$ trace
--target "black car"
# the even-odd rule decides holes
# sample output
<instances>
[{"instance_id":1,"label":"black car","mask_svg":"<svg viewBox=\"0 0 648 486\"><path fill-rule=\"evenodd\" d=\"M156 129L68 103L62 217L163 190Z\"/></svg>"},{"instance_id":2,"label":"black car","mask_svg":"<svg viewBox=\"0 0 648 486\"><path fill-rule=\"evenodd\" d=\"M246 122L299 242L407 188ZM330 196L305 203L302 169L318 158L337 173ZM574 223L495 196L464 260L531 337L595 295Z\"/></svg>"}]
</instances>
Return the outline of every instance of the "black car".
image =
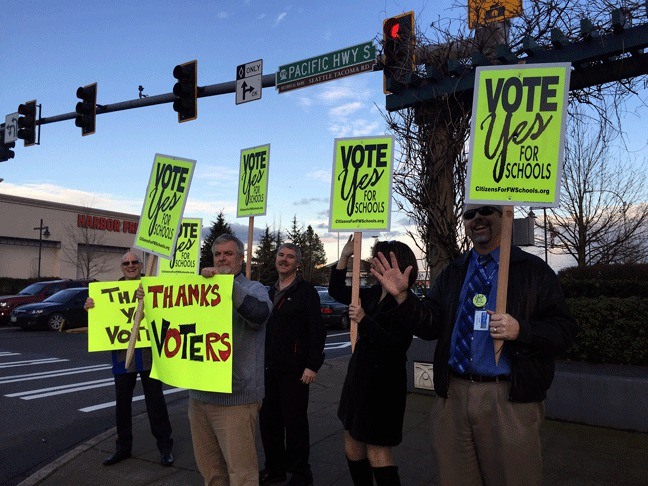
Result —
<instances>
[{"instance_id":1,"label":"black car","mask_svg":"<svg viewBox=\"0 0 648 486\"><path fill-rule=\"evenodd\" d=\"M318 292L320 299L320 307L322 319L326 327L333 327L345 330L349 328L349 324L348 305L340 303L330 296L327 290L319 290Z\"/></svg>"},{"instance_id":2,"label":"black car","mask_svg":"<svg viewBox=\"0 0 648 486\"><path fill-rule=\"evenodd\" d=\"M83 308L88 295L88 287L63 289L41 302L22 305L12 311L10 319L12 324L21 326L22 330L41 329L57 330L83 327L87 327L88 323L87 313Z\"/></svg>"},{"instance_id":3,"label":"black car","mask_svg":"<svg viewBox=\"0 0 648 486\"><path fill-rule=\"evenodd\" d=\"M6 323L10 322L10 316L12 311L19 306L36 302L40 302L53 295L61 290L71 288L87 287L90 282L96 280L70 279L62 279L60 280L40 281L27 286L16 295L8 295L0 296L0 324Z\"/></svg>"}]
</instances>

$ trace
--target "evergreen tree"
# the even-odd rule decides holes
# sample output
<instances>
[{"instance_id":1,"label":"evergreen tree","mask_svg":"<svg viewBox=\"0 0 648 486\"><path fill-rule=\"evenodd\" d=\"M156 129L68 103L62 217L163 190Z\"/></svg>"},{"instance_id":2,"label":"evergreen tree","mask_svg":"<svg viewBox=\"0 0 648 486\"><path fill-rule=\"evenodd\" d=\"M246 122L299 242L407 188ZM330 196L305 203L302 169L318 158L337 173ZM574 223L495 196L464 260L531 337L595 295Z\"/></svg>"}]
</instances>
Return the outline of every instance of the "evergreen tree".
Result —
<instances>
[{"instance_id":1,"label":"evergreen tree","mask_svg":"<svg viewBox=\"0 0 648 486\"><path fill-rule=\"evenodd\" d=\"M252 278L259 281L265 285L273 285L279 277L275 267L275 258L278 246L281 240L279 231L274 235L266 224L265 231L259 242L252 259L253 268L252 271Z\"/></svg>"},{"instance_id":2,"label":"evergreen tree","mask_svg":"<svg viewBox=\"0 0 648 486\"><path fill-rule=\"evenodd\" d=\"M292 227L287 233L287 237L289 241L298 246L302 248L304 241L303 231L301 226L298 226L296 215L294 215L292 222Z\"/></svg>"},{"instance_id":3,"label":"evergreen tree","mask_svg":"<svg viewBox=\"0 0 648 486\"><path fill-rule=\"evenodd\" d=\"M323 244L318 236L314 231L311 225L308 225L306 231L301 234L301 244L299 244L302 252L302 264L301 266L304 279L309 281L314 284L321 284L326 280L325 275L325 270L324 266L326 262L326 255Z\"/></svg>"},{"instance_id":4,"label":"evergreen tree","mask_svg":"<svg viewBox=\"0 0 648 486\"><path fill-rule=\"evenodd\" d=\"M213 243L217 237L223 234L228 234L233 235L234 233L229 224L225 220L223 211L221 210L218 214L216 220L212 222L212 226L209 234L202 244L200 256L200 269L213 266L213 260L212 247Z\"/></svg>"}]
</instances>

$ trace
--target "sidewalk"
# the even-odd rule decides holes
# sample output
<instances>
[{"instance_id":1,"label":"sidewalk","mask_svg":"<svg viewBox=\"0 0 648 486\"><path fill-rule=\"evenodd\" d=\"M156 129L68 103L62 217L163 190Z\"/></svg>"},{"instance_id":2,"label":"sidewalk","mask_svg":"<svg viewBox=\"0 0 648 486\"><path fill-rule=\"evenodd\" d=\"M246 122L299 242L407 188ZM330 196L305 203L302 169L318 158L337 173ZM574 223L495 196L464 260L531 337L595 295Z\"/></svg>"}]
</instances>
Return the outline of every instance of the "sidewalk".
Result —
<instances>
[{"instance_id":1,"label":"sidewalk","mask_svg":"<svg viewBox=\"0 0 648 486\"><path fill-rule=\"evenodd\" d=\"M41 485L45 486L76 485L203 485L194 460L185 399L168 400L170 417L173 428L175 464L167 469L159 464L160 458L145 414L134 418L134 442L133 457L111 467L104 467L101 462L114 451L115 433L113 429L78 447L22 482L20 486ZM545 475L543 485L648 485L648 434L594 427L546 420L543 426L542 435ZM343 451L343 433L336 415L338 401L348 362L346 357L326 360L311 390L309 411L311 434L311 464L316 486L345 486L351 484ZM403 443L394 450L403 486L436 485L436 466L431 456L429 436L430 410L436 397L412 393L408 397L404 428ZM261 468L263 464L263 450L258 446Z\"/></svg>"}]
</instances>

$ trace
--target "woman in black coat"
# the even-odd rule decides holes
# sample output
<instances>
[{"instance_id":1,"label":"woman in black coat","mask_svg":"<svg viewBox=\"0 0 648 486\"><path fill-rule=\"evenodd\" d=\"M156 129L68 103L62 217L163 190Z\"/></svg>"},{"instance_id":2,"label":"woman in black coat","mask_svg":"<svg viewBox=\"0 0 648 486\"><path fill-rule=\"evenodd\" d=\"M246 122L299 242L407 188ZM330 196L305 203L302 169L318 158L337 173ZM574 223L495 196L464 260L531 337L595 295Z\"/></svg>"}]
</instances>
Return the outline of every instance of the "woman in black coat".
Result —
<instances>
[{"instance_id":1,"label":"woman in black coat","mask_svg":"<svg viewBox=\"0 0 648 486\"><path fill-rule=\"evenodd\" d=\"M397 305L395 300L378 284L368 288L360 289L360 305L349 305L349 317L358 323L358 333L354 351L350 360L337 413L345 428L345 451L351 475L355 485L373 485L373 477L378 485L400 485L398 469L394 462L392 448L402 442L402 430L407 391L406 354L413 336L401 323L391 318L391 312ZM329 286L330 296L343 303L351 304L351 287L346 285L346 271L349 258L353 253L353 235L344 246L337 266L332 271ZM380 252L389 260L391 251L395 254L403 272L410 267L409 279L410 287L415 283L418 273L418 268L414 252L405 244L398 241L384 241L375 243L372 253L373 258Z\"/></svg>"}]
</instances>

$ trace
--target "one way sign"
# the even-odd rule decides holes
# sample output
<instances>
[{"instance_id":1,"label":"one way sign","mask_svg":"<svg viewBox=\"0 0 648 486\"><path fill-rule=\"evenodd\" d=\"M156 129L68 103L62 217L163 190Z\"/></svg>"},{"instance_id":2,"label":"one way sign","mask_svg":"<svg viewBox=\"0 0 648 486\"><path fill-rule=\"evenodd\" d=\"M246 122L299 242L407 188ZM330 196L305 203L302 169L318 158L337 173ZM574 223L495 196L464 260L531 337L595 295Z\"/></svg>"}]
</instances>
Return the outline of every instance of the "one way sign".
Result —
<instances>
[{"instance_id":1,"label":"one way sign","mask_svg":"<svg viewBox=\"0 0 648 486\"><path fill-rule=\"evenodd\" d=\"M262 59L257 61L237 66L236 77L236 105L243 103L260 99L262 91L262 71L263 63Z\"/></svg>"}]
</instances>

